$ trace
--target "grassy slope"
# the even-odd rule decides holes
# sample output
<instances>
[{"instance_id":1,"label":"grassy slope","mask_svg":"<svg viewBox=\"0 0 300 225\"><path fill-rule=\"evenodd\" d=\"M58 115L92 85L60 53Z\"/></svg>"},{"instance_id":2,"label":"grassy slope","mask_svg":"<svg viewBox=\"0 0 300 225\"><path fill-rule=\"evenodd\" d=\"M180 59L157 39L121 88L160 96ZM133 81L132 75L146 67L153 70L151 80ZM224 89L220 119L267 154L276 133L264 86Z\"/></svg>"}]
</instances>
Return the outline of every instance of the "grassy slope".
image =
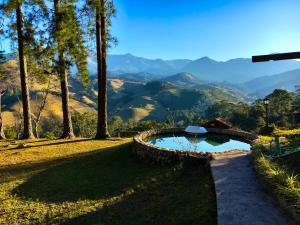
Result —
<instances>
[{"instance_id":1,"label":"grassy slope","mask_svg":"<svg viewBox=\"0 0 300 225\"><path fill-rule=\"evenodd\" d=\"M89 224L122 224L126 225L151 224L203 224L207 225L216 224L216 209L212 178L206 169L200 168L192 170L183 168L179 166L158 166L146 164L131 157L129 153L131 139L114 139L106 141L78 140L70 141L51 141L43 140L27 142L27 147L22 149L15 148L21 143L0 142L0 224Z\"/></svg>"},{"instance_id":2,"label":"grassy slope","mask_svg":"<svg viewBox=\"0 0 300 225\"><path fill-rule=\"evenodd\" d=\"M299 162L300 156L299 152L293 154L288 156L277 159L273 161L269 160L263 155L269 151L267 147L260 145L255 146L254 157L255 155L254 165L256 170L266 184L271 194L277 199L279 204L296 220L300 221L300 171ZM267 139L262 137L261 142L264 143Z\"/></svg>"},{"instance_id":3,"label":"grassy slope","mask_svg":"<svg viewBox=\"0 0 300 225\"><path fill-rule=\"evenodd\" d=\"M109 100L108 103L110 113L120 115L124 120L133 119L137 121L147 119L165 120L168 115L166 108L174 110L189 110L195 106L201 105L200 109L204 109L202 104L206 105L211 103L216 100L227 99L236 102L243 100L244 96L237 91L226 87L222 87L218 85L201 85L195 89L189 89L188 85L184 85L176 86L169 83L159 82L151 82L145 86L144 82L137 82L128 80L116 79L108 79ZM70 77L70 105L71 109L81 112L91 111L95 110L97 95L96 89L97 87L97 82L95 78L92 78L90 86L85 89L78 80ZM60 93L60 86L58 81L54 81L51 86L53 86L44 112L42 115L42 123L47 119L51 118L62 119ZM19 119L21 108L16 96L10 92L3 97L3 110L4 126L14 126ZM47 84L41 84L35 81L30 83L32 113L36 115L43 89L47 87ZM7 66L8 70L14 71L18 70L16 62L10 61ZM19 80L17 76L15 81L18 85Z\"/></svg>"}]
</instances>

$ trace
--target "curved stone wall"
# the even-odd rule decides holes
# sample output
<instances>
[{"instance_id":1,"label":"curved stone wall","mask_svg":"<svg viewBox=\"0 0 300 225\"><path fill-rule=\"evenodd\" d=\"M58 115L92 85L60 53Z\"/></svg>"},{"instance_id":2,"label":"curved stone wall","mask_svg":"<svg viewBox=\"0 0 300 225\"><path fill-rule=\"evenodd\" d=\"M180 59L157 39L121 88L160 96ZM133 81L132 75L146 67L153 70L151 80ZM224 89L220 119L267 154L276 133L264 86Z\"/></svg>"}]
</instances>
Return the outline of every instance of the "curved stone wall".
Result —
<instances>
[{"instance_id":1,"label":"curved stone wall","mask_svg":"<svg viewBox=\"0 0 300 225\"><path fill-rule=\"evenodd\" d=\"M195 152L181 151L158 147L147 143L144 140L150 136L166 134L184 133L184 130L180 128L174 128L170 129L156 130L151 130L143 132L139 134L134 137L134 142L132 150L133 154L138 158L152 163L167 164L182 162L186 163L207 164L213 157L214 153L207 153ZM209 128L207 132L211 133L234 136L245 139L251 142L256 139L257 139L257 135L242 131L238 131L229 129L225 129Z\"/></svg>"}]
</instances>

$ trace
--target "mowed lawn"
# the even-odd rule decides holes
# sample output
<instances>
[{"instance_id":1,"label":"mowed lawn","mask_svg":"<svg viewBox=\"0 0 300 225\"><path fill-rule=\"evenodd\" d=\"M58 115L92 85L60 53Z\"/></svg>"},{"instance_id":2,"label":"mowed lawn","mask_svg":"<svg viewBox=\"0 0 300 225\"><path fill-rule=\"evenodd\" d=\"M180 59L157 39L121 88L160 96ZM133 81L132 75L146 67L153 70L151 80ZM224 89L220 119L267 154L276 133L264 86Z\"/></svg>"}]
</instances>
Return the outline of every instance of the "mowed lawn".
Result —
<instances>
[{"instance_id":1,"label":"mowed lawn","mask_svg":"<svg viewBox=\"0 0 300 225\"><path fill-rule=\"evenodd\" d=\"M211 174L209 168L185 168L180 165L170 166L151 165L135 159L130 153L131 139L112 139L104 141L99 141L80 139L69 141L61 140L57 141L41 140L22 142L0 141L0 224L66 224L141 225L147 224L176 225L193 224L216 225L216 211L215 194Z\"/></svg>"}]
</instances>

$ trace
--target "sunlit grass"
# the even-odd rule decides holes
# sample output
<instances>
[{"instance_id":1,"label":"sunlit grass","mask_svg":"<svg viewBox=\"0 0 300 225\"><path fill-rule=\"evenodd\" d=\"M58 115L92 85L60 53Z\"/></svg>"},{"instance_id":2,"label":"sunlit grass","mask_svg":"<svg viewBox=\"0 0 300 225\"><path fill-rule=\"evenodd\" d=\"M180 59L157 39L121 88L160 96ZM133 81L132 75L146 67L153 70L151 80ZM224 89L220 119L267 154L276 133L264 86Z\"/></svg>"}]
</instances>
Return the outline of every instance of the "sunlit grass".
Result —
<instances>
[{"instance_id":1,"label":"sunlit grass","mask_svg":"<svg viewBox=\"0 0 300 225\"><path fill-rule=\"evenodd\" d=\"M51 141L47 140L0 142L0 224L102 224L108 225L112 224L128 225L157 224L171 225L190 224L216 224L216 207L213 183L209 169L201 167L192 169L185 168L180 165L170 166L151 165L135 159L130 153L131 139L115 139L99 141L79 139L71 141Z\"/></svg>"},{"instance_id":2,"label":"sunlit grass","mask_svg":"<svg viewBox=\"0 0 300 225\"><path fill-rule=\"evenodd\" d=\"M300 211L300 182L298 172L295 167L295 170L287 165L286 164L284 158L276 161L272 161L266 158L259 149L256 149L255 154L254 152L255 158L254 165L259 175L260 175L267 185L269 192L273 194L281 205L288 210L291 214L299 219Z\"/></svg>"},{"instance_id":3,"label":"sunlit grass","mask_svg":"<svg viewBox=\"0 0 300 225\"><path fill-rule=\"evenodd\" d=\"M295 129L285 130L277 129L272 133L275 135L276 135L284 137L288 137L298 135L300 136L300 129Z\"/></svg>"}]
</instances>

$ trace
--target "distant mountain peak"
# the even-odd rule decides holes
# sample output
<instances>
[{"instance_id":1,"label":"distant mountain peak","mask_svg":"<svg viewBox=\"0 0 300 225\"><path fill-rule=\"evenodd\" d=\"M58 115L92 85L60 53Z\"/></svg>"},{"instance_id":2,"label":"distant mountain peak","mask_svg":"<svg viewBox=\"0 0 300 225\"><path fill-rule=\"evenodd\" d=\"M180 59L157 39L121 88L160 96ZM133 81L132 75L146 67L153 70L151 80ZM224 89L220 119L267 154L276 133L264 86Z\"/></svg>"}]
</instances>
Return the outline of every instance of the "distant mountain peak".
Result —
<instances>
[{"instance_id":1,"label":"distant mountain peak","mask_svg":"<svg viewBox=\"0 0 300 225\"><path fill-rule=\"evenodd\" d=\"M166 77L161 80L165 81L181 86L196 86L207 82L201 80L197 77L190 73L185 72L181 72L171 76Z\"/></svg>"},{"instance_id":2,"label":"distant mountain peak","mask_svg":"<svg viewBox=\"0 0 300 225\"><path fill-rule=\"evenodd\" d=\"M195 77L199 78L202 80L222 82L228 82L236 84L241 83L263 76L281 73L300 68L300 62L298 61L290 60L278 62L270 62L253 64L250 58L238 58L225 61L216 61L206 56L195 60L187 60L177 59L173 60L153 59L149 59L135 56L129 53L122 55L108 55L108 70L113 74L124 74L129 73L133 74L144 73L149 73L161 78L176 74L183 72L189 72ZM95 57L89 59L89 70L91 74L96 74L97 66ZM151 80L150 76L145 80Z\"/></svg>"}]
</instances>

